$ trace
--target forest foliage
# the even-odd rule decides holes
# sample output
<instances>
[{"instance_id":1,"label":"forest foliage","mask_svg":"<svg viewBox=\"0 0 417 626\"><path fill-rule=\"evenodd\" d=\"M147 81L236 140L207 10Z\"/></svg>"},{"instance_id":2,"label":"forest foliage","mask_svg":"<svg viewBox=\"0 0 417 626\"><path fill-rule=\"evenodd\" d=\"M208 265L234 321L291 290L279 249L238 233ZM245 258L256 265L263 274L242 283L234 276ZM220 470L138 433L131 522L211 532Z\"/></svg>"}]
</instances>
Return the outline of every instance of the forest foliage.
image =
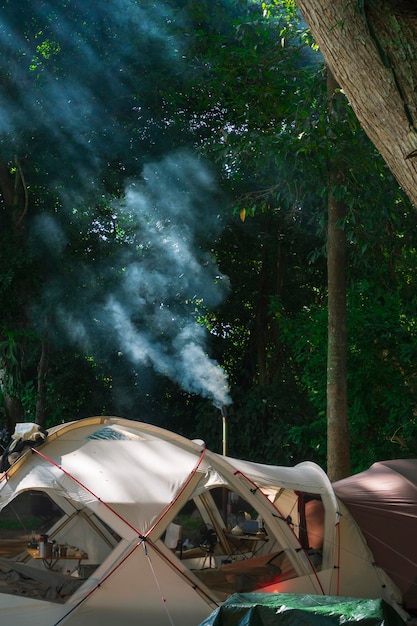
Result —
<instances>
[{"instance_id":1,"label":"forest foliage","mask_svg":"<svg viewBox=\"0 0 417 626\"><path fill-rule=\"evenodd\" d=\"M167 1L155 3L123 0L88 5L80 0L66 0L58 10L46 2L4 3L0 27L1 101L0 185L2 198L0 217L0 365L4 406L0 416L5 430L11 430L13 408L20 404L24 419L51 425L96 414L113 414L161 425L190 437L202 437L215 452L222 449L221 405L227 406L229 455L285 465L309 459L326 466L326 339L327 327L326 238L327 173L329 161L338 159L346 174L343 184L331 191L346 202L348 334L348 388L353 470L360 470L378 459L413 456L417 435L415 392L417 215L343 98L337 127L328 123L325 65L293 1Z\"/></svg>"}]
</instances>

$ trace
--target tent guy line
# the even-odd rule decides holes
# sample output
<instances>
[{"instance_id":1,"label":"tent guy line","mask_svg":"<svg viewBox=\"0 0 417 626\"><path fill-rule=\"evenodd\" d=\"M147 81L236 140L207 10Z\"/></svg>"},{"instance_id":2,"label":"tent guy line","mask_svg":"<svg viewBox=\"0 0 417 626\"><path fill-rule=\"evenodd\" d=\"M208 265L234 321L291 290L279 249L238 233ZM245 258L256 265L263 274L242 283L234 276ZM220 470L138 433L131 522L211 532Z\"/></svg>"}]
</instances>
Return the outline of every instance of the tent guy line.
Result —
<instances>
[{"instance_id":1,"label":"tent guy line","mask_svg":"<svg viewBox=\"0 0 417 626\"><path fill-rule=\"evenodd\" d=\"M156 584L161 596L161 600L166 612L169 622L171 626L175 626L175 624L171 614L169 608L166 595L164 595L158 578L156 574L155 570L152 564L152 561L148 552L145 542L143 542L143 546L148 562Z\"/></svg>"}]
</instances>

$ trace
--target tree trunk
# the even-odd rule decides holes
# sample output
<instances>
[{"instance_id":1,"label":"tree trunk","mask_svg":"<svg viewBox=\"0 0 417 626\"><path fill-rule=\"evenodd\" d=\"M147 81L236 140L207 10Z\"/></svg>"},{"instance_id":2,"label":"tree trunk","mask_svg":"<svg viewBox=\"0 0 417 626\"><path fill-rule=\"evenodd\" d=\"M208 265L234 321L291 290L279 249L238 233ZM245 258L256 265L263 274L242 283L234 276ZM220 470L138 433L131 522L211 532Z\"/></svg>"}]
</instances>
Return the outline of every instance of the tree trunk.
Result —
<instances>
[{"instance_id":1,"label":"tree trunk","mask_svg":"<svg viewBox=\"0 0 417 626\"><path fill-rule=\"evenodd\" d=\"M270 309L270 302L271 294L281 297L284 283L285 260L280 243L276 241L275 225L267 219L263 252L261 259L262 264L258 282L258 294L255 311L254 346L254 352L256 359L258 382L261 386L269 386L277 375L280 365L279 361L280 339L278 325L271 322ZM270 359L271 345L274 345L275 359Z\"/></svg>"},{"instance_id":2,"label":"tree trunk","mask_svg":"<svg viewBox=\"0 0 417 626\"><path fill-rule=\"evenodd\" d=\"M11 435L14 431L16 423L24 421L24 411L20 396L21 390L21 354L20 347L15 340L4 336L0 336L0 386L3 396L3 401L7 428ZM16 244L18 244L22 235L23 224L28 208L28 192L20 161L16 157L13 169L10 164L0 159L0 190L3 213L3 219L2 226L10 229L10 236L15 238ZM25 313L21 309L13 320L14 325L20 330L24 323ZM20 292L25 293L25 287L22 283L19 287Z\"/></svg>"},{"instance_id":3,"label":"tree trunk","mask_svg":"<svg viewBox=\"0 0 417 626\"><path fill-rule=\"evenodd\" d=\"M362 126L413 203L417 208L417 3L413 0L389 0L349 2L345 0L297 0L298 5L312 33L336 79L344 91Z\"/></svg>"},{"instance_id":4,"label":"tree trunk","mask_svg":"<svg viewBox=\"0 0 417 626\"><path fill-rule=\"evenodd\" d=\"M20 396L21 387L20 370L21 366L18 346L12 340L5 340L0 343L1 350L0 353L0 388L3 398L3 404L6 421L6 427L10 435L14 432L16 423L23 421L24 411Z\"/></svg>"},{"instance_id":5,"label":"tree trunk","mask_svg":"<svg viewBox=\"0 0 417 626\"><path fill-rule=\"evenodd\" d=\"M346 213L345 203L336 197L334 190L343 184L344 177L343 166L338 159L333 159L329 164L328 228L327 241L328 297L328 342L327 365L327 472L331 481L335 481L350 475L350 452L347 392L347 337L346 320L347 316L346 305L346 235L343 224ZM329 124L332 125L332 119L338 115L335 101L342 95L336 91L338 85L330 71L328 71L327 86L329 109Z\"/></svg>"},{"instance_id":6,"label":"tree trunk","mask_svg":"<svg viewBox=\"0 0 417 626\"><path fill-rule=\"evenodd\" d=\"M47 384L46 384L49 367L49 343L47 325L47 321L45 318L45 325L41 343L41 354L38 365L38 374L37 397L35 415L35 420L37 424L44 428L46 427L47 407Z\"/></svg>"},{"instance_id":7,"label":"tree trunk","mask_svg":"<svg viewBox=\"0 0 417 626\"><path fill-rule=\"evenodd\" d=\"M6 419L6 429L11 436L14 433L16 424L24 421L24 411L23 406L21 401L18 397L7 394L3 394L3 405L5 413Z\"/></svg>"}]
</instances>

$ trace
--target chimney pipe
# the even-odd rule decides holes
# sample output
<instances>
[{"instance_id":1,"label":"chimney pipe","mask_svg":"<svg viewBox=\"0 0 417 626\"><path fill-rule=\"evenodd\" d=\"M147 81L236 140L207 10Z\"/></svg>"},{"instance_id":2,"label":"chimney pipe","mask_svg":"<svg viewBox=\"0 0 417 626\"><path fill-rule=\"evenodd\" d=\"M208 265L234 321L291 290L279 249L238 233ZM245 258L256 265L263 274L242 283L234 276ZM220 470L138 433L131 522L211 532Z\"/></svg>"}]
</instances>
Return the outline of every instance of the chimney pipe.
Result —
<instances>
[{"instance_id":1,"label":"chimney pipe","mask_svg":"<svg viewBox=\"0 0 417 626\"><path fill-rule=\"evenodd\" d=\"M222 452L223 456L227 456L227 410L226 408L223 404L220 408L221 413L222 417Z\"/></svg>"}]
</instances>

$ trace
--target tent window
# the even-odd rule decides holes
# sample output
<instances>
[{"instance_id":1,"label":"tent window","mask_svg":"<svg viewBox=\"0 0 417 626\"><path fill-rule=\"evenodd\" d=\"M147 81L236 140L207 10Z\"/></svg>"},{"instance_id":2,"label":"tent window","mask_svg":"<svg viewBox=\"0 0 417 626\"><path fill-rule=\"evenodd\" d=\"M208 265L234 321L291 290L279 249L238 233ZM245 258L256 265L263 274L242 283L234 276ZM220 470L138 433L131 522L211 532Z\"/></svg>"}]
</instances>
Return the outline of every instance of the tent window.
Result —
<instances>
[{"instance_id":1,"label":"tent window","mask_svg":"<svg viewBox=\"0 0 417 626\"><path fill-rule=\"evenodd\" d=\"M114 430L113 428L107 427L103 427L93 433L86 438L88 440L128 440L129 438L125 435L119 431Z\"/></svg>"},{"instance_id":2,"label":"tent window","mask_svg":"<svg viewBox=\"0 0 417 626\"><path fill-rule=\"evenodd\" d=\"M30 541L33 533L37 536L44 533L62 517L62 513L58 506L43 492L35 491L28 491L20 494L0 512L0 556L10 558L12 558L23 552Z\"/></svg>"},{"instance_id":3,"label":"tent window","mask_svg":"<svg viewBox=\"0 0 417 626\"><path fill-rule=\"evenodd\" d=\"M64 603L93 573L119 540L100 520L93 515L85 516L82 511L73 510L72 514L67 514L44 492L33 490L21 493L8 504L0 513L0 593L19 595L60 603ZM39 553L41 535L49 535L46 554ZM73 545L74 537L82 539L82 544Z\"/></svg>"},{"instance_id":4,"label":"tent window","mask_svg":"<svg viewBox=\"0 0 417 626\"><path fill-rule=\"evenodd\" d=\"M212 590L220 600L225 599L231 593L257 591L270 588L275 584L295 577L296 573L285 551L263 521L256 510L241 496L224 487L216 487L209 491L201 494L188 502L174 519L169 529L181 532L180 545L176 543L177 533L171 544L169 531L162 538L168 547L174 552L202 583Z\"/></svg>"},{"instance_id":5,"label":"tent window","mask_svg":"<svg viewBox=\"0 0 417 626\"><path fill-rule=\"evenodd\" d=\"M46 533L58 520L62 518L63 512L45 493L37 491L28 491L21 493L0 512L0 592L4 593L42 599L62 603L83 583L81 578L75 578L51 570L44 566L41 560L31 565L28 551L39 540L39 536Z\"/></svg>"},{"instance_id":6,"label":"tent window","mask_svg":"<svg viewBox=\"0 0 417 626\"><path fill-rule=\"evenodd\" d=\"M258 513L246 500L239 495L226 488L219 487L211 490L210 494L216 506L217 518L222 521L223 528L226 529L240 528L244 533L253 534L262 529L263 522Z\"/></svg>"},{"instance_id":7,"label":"tent window","mask_svg":"<svg viewBox=\"0 0 417 626\"><path fill-rule=\"evenodd\" d=\"M195 548L199 548L200 542L201 529L205 526L203 519L194 501L192 499L184 506L169 526L163 538L164 543L171 549L173 549L172 542L176 540L173 539L174 533L172 532L176 527L182 529L178 533L177 543L175 547L182 551L181 556L185 556L188 551Z\"/></svg>"}]
</instances>

